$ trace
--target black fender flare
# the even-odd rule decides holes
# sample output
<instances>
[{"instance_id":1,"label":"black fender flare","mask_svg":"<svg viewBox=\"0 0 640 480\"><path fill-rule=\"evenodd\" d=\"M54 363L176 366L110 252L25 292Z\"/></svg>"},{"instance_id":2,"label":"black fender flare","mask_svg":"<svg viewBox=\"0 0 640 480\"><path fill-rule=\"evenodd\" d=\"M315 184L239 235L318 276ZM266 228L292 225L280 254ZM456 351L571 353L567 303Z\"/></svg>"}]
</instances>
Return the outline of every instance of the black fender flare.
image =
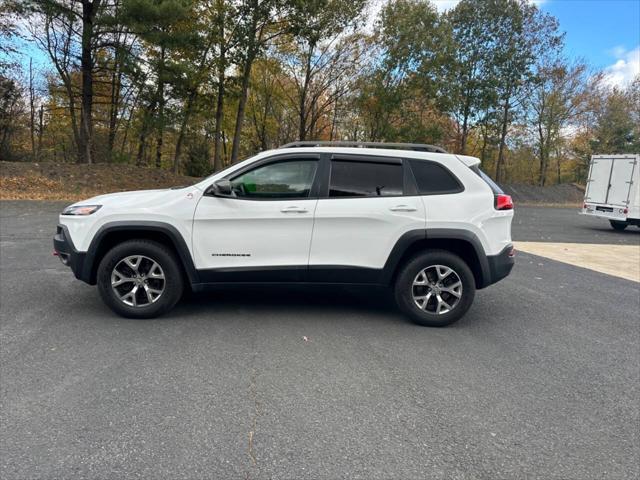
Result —
<instances>
[{"instance_id":1,"label":"black fender flare","mask_svg":"<svg viewBox=\"0 0 640 480\"><path fill-rule=\"evenodd\" d=\"M195 284L199 282L199 277L185 239L173 225L164 222L150 221L115 221L107 223L100 227L94 236L85 255L81 275L81 279L89 283L94 283L93 274L95 267L96 258L102 243L106 236L114 232L158 232L166 235L170 240L179 258L191 284Z\"/></svg>"},{"instance_id":2,"label":"black fender flare","mask_svg":"<svg viewBox=\"0 0 640 480\"><path fill-rule=\"evenodd\" d=\"M482 288L491 283L491 272L489 262L482 244L477 236L473 232L461 229L443 228L427 228L423 229L415 229L404 233L398 240L394 246L383 268L382 283L389 285L404 255L413 244L422 240L438 239L441 240L461 240L470 244L474 250L480 266L480 282L477 288Z\"/></svg>"}]
</instances>

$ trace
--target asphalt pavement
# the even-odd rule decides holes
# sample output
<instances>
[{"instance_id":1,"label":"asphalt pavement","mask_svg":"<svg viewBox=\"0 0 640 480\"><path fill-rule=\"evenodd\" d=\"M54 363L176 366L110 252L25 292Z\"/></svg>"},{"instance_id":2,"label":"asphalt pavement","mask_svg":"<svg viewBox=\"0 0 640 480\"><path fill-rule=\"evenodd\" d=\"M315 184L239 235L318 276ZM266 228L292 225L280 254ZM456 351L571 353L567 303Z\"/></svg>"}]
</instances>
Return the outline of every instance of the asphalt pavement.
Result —
<instances>
[{"instance_id":1,"label":"asphalt pavement","mask_svg":"<svg viewBox=\"0 0 640 480\"><path fill-rule=\"evenodd\" d=\"M515 241L555 242L597 244L609 244L640 245L640 227L630 226L622 232L613 230L608 220L580 214L580 208L518 207L516 204L516 212L512 226L512 236Z\"/></svg>"},{"instance_id":2,"label":"asphalt pavement","mask_svg":"<svg viewBox=\"0 0 640 480\"><path fill-rule=\"evenodd\" d=\"M461 321L445 329L419 328L404 318L382 292L366 289L321 288L262 288L222 290L188 299L162 319L140 321L117 318L101 303L96 289L80 282L51 254L51 239L62 204L49 202L0 202L0 479L149 478L410 479L414 478L567 479L638 478L640 474L640 284L522 253L510 278L478 293L470 311ZM640 244L638 232L609 232L608 225L579 217L574 209L538 209L518 208L514 228L514 239Z\"/></svg>"}]
</instances>

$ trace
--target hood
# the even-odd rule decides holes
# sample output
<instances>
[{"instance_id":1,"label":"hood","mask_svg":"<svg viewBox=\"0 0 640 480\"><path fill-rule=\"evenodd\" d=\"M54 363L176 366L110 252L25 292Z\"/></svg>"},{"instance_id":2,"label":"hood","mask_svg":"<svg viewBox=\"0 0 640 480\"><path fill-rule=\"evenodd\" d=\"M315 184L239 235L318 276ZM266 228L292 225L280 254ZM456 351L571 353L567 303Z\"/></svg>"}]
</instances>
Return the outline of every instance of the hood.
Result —
<instances>
[{"instance_id":1,"label":"hood","mask_svg":"<svg viewBox=\"0 0 640 480\"><path fill-rule=\"evenodd\" d=\"M184 196L184 188L174 189L165 189L145 190L122 192L100 195L78 202L72 205L91 205L116 206L122 208L134 207L138 208L151 207L158 207L178 196Z\"/></svg>"}]
</instances>

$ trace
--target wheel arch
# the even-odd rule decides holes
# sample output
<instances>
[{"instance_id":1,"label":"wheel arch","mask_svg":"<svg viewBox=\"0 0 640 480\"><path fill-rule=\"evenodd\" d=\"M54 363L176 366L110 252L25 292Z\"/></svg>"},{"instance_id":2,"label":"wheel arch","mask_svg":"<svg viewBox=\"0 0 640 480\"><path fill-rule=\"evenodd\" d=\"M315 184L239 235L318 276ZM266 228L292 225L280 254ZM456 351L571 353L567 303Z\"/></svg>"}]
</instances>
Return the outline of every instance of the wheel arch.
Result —
<instances>
[{"instance_id":1,"label":"wheel arch","mask_svg":"<svg viewBox=\"0 0 640 480\"><path fill-rule=\"evenodd\" d=\"M437 249L448 251L457 255L465 261L473 273L477 289L481 289L490 284L491 273L489 264L483 247L477 236L473 232L453 229L425 229L423 230L413 230L406 233L397 241L384 267L383 282L388 285L393 283L401 267L410 258L421 252Z\"/></svg>"},{"instance_id":2,"label":"wheel arch","mask_svg":"<svg viewBox=\"0 0 640 480\"><path fill-rule=\"evenodd\" d=\"M82 279L92 285L96 284L98 266L106 253L116 245L128 240L143 239L155 241L171 249L177 256L186 280L193 284L198 283L198 276L189 250L183 237L175 227L167 223L150 221L136 222L117 221L105 224L97 231L87 251L83 266Z\"/></svg>"}]
</instances>

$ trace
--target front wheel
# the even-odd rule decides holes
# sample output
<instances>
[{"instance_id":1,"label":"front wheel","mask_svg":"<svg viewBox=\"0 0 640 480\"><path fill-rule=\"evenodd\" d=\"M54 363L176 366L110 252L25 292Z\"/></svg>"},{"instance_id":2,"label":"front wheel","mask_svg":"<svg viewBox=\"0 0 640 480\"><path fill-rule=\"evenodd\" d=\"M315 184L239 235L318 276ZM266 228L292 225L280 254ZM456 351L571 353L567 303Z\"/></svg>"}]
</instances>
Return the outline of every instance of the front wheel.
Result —
<instances>
[{"instance_id":1,"label":"front wheel","mask_svg":"<svg viewBox=\"0 0 640 480\"><path fill-rule=\"evenodd\" d=\"M475 281L473 275L466 262L456 255L446 251L436 250L414 257L403 266L396 279L395 286L395 297L399 308L411 318L414 322L424 326L441 327L451 324L460 319L470 307L475 295Z\"/></svg>"},{"instance_id":2,"label":"front wheel","mask_svg":"<svg viewBox=\"0 0 640 480\"><path fill-rule=\"evenodd\" d=\"M117 314L130 318L153 318L168 312L180 299L183 289L183 277L178 263L173 252L160 243L146 240L130 240L116 246L106 253L99 265L97 275L98 290L105 304Z\"/></svg>"},{"instance_id":3,"label":"front wheel","mask_svg":"<svg viewBox=\"0 0 640 480\"><path fill-rule=\"evenodd\" d=\"M610 224L612 228L618 231L623 231L628 226L627 222L623 221L610 220Z\"/></svg>"}]
</instances>

